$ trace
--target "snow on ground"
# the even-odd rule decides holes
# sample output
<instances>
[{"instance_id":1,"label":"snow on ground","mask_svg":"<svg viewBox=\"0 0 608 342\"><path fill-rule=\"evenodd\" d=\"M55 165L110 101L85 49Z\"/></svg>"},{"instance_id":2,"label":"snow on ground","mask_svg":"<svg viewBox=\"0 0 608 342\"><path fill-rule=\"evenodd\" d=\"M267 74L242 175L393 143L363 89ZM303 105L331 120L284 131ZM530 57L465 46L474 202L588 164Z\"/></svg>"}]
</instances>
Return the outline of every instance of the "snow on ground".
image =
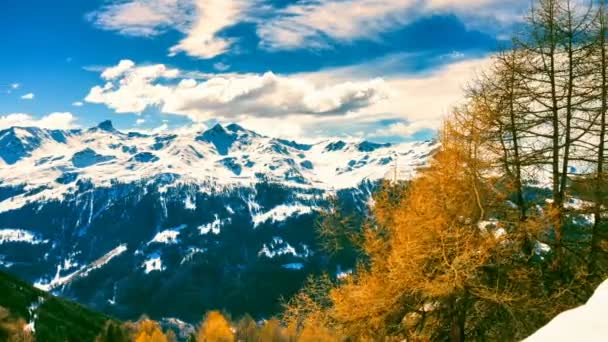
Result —
<instances>
[{"instance_id":1,"label":"snow on ground","mask_svg":"<svg viewBox=\"0 0 608 342\"><path fill-rule=\"evenodd\" d=\"M524 342L569 342L573 341L590 342L603 342L608 340L608 279L604 283L599 286L593 295L586 304L579 307L562 313L556 317L550 322L531 336L524 340Z\"/></svg>"},{"instance_id":2,"label":"snow on ground","mask_svg":"<svg viewBox=\"0 0 608 342\"><path fill-rule=\"evenodd\" d=\"M353 270L349 268L350 269L347 269L343 270L341 265L338 265L335 274L337 279L341 279L341 280L345 279L350 276L353 272Z\"/></svg>"},{"instance_id":3,"label":"snow on ground","mask_svg":"<svg viewBox=\"0 0 608 342\"><path fill-rule=\"evenodd\" d=\"M94 129L62 132L66 139L60 142L52 138L48 131L18 129L15 139L24 143L24 135L39 135L40 143L21 155L14 163L3 163L0 169L0 180L4 186L24 186L26 192L0 201L0 212L15 210L29 203L54 199L61 200L68 194L77 191L75 180L90 180L96 187L110 187L116 182L129 183L152 179L169 171L175 177L174 184L197 184L208 187L211 192L233 187L249 187L261 182L279 182L293 187L321 189L330 191L355 187L363 181L396 176L401 179L412 177L418 168L425 165L429 155L439 145L434 141L383 145L357 140L323 140L308 145L282 141L240 128L215 128L210 131L220 134L209 139L203 138L207 132L184 132L175 135L157 134L153 135L129 134L110 129L98 127ZM184 207L191 210L196 208L195 197L190 195L184 199ZM224 140L234 142L223 151L218 151L216 144ZM86 153L89 157L85 166L76 157Z\"/></svg>"},{"instance_id":4,"label":"snow on ground","mask_svg":"<svg viewBox=\"0 0 608 342\"><path fill-rule=\"evenodd\" d=\"M122 244L107 253L103 256L92 263L81 272L80 276L86 277L90 272L94 270L102 267L108 263L114 258L118 256L127 251L127 244Z\"/></svg>"},{"instance_id":5,"label":"snow on ground","mask_svg":"<svg viewBox=\"0 0 608 342\"><path fill-rule=\"evenodd\" d=\"M28 312L30 319L27 324L23 328L25 332L35 333L35 322L38 317L37 310L44 301L44 297L38 297L37 300L30 304L28 308Z\"/></svg>"},{"instance_id":6,"label":"snow on ground","mask_svg":"<svg viewBox=\"0 0 608 342\"><path fill-rule=\"evenodd\" d=\"M207 250L205 248L191 247L189 247L187 252L180 262L180 266L181 265L188 262L192 260L193 257L197 254L203 253Z\"/></svg>"},{"instance_id":7,"label":"snow on ground","mask_svg":"<svg viewBox=\"0 0 608 342\"><path fill-rule=\"evenodd\" d=\"M292 216L297 216L311 213L313 209L309 206L300 205L296 204L297 205L280 205L275 207L267 212L263 213L253 214L252 219L255 227L256 227L263 223L268 221L275 222L279 222L283 221Z\"/></svg>"},{"instance_id":8,"label":"snow on ground","mask_svg":"<svg viewBox=\"0 0 608 342\"><path fill-rule=\"evenodd\" d=\"M8 268L12 267L14 264L13 262L5 260L6 257L4 255L0 255L0 266L2 266Z\"/></svg>"},{"instance_id":9,"label":"snow on ground","mask_svg":"<svg viewBox=\"0 0 608 342\"><path fill-rule=\"evenodd\" d=\"M186 209L193 210L193 211L196 210L197 206L196 208L195 198L194 198L189 195L188 195L185 200L184 202L184 206Z\"/></svg>"},{"instance_id":10,"label":"snow on ground","mask_svg":"<svg viewBox=\"0 0 608 342\"><path fill-rule=\"evenodd\" d=\"M36 234L26 230L20 229L0 229L0 244L4 243L13 242L20 242L33 244L37 244L49 242L46 240L42 240L38 238Z\"/></svg>"},{"instance_id":11,"label":"snow on ground","mask_svg":"<svg viewBox=\"0 0 608 342\"><path fill-rule=\"evenodd\" d=\"M212 233L216 235L220 234L220 229L224 222L229 222L230 220L231 219L221 220L219 219L218 215L215 215L214 221L210 222L210 223L199 226L198 229L201 235L205 235L211 232Z\"/></svg>"},{"instance_id":12,"label":"snow on ground","mask_svg":"<svg viewBox=\"0 0 608 342\"><path fill-rule=\"evenodd\" d=\"M534 249L534 253L542 258L544 258L544 255L550 252L551 251L551 247L548 244L538 241L535 244Z\"/></svg>"},{"instance_id":13,"label":"snow on ground","mask_svg":"<svg viewBox=\"0 0 608 342\"><path fill-rule=\"evenodd\" d=\"M188 323L176 318L168 317L170 318L162 318L160 321L161 326L164 328L168 328L175 331L179 334L179 340L188 340L196 331L196 327Z\"/></svg>"},{"instance_id":14,"label":"snow on ground","mask_svg":"<svg viewBox=\"0 0 608 342\"><path fill-rule=\"evenodd\" d=\"M166 268L163 266L161 256L158 252L157 252L150 254L147 259L143 262L142 267L144 268L144 272L147 274L153 271L164 271Z\"/></svg>"},{"instance_id":15,"label":"snow on ground","mask_svg":"<svg viewBox=\"0 0 608 342\"><path fill-rule=\"evenodd\" d=\"M258 253L258 257L263 255L269 258L273 258L277 256L287 255L291 255L295 257L301 258L305 258L312 254L312 253L309 249L305 244L301 244L301 248L305 251L302 253L298 253L295 248L281 238L279 237L274 237L270 243L264 243L262 248Z\"/></svg>"},{"instance_id":16,"label":"snow on ground","mask_svg":"<svg viewBox=\"0 0 608 342\"><path fill-rule=\"evenodd\" d=\"M107 264L114 258L127 250L126 244L121 244L93 262L83 266L79 269L66 275L62 276L61 272L67 270L63 267L66 266L71 267L71 264L65 260L57 266L57 270L55 276L49 282L39 281L34 284L34 286L44 291L51 291L56 288L67 284L79 277L86 277L92 271L100 268Z\"/></svg>"},{"instance_id":17,"label":"snow on ground","mask_svg":"<svg viewBox=\"0 0 608 342\"><path fill-rule=\"evenodd\" d=\"M174 244L178 242L177 238L181 230L187 227L186 225L180 225L180 226L168 229L157 233L152 240L148 242L148 245L152 243Z\"/></svg>"}]
</instances>

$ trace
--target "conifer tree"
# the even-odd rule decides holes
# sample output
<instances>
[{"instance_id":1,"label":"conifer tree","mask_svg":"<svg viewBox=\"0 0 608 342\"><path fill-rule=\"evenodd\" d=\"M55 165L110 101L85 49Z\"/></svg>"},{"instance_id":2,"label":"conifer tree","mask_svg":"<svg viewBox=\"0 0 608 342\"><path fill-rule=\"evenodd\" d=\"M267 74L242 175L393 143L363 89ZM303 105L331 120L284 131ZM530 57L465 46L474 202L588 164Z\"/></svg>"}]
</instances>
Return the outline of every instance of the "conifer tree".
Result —
<instances>
[{"instance_id":1,"label":"conifer tree","mask_svg":"<svg viewBox=\"0 0 608 342\"><path fill-rule=\"evenodd\" d=\"M163 332L158 322L148 319L144 319L137 323L138 329L134 341L137 342L168 342L167 338Z\"/></svg>"},{"instance_id":2,"label":"conifer tree","mask_svg":"<svg viewBox=\"0 0 608 342\"><path fill-rule=\"evenodd\" d=\"M246 314L239 321L237 325L237 340L245 342L256 342L258 338L258 328L256 323L250 315Z\"/></svg>"},{"instance_id":3,"label":"conifer tree","mask_svg":"<svg viewBox=\"0 0 608 342\"><path fill-rule=\"evenodd\" d=\"M208 312L199 330L197 337L197 342L233 342L235 338L229 321L225 318L223 314L218 311Z\"/></svg>"}]
</instances>

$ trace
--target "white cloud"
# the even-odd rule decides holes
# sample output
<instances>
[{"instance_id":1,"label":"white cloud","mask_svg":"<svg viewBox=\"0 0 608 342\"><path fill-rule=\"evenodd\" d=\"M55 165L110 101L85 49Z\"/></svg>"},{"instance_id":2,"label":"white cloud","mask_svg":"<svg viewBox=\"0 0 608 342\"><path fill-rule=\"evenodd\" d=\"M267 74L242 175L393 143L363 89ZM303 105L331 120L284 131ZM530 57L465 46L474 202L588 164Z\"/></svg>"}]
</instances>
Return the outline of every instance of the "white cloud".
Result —
<instances>
[{"instance_id":1,"label":"white cloud","mask_svg":"<svg viewBox=\"0 0 608 342\"><path fill-rule=\"evenodd\" d=\"M224 29L237 23L241 20L254 1L249 0L121 0L117 0L88 15L88 19L98 27L106 30L117 31L125 35L140 36L153 36L163 33L169 29L173 29L182 32L186 36L168 50L171 56L182 52L197 58L211 58L224 53L231 47L233 40L221 37L219 33Z\"/></svg>"},{"instance_id":2,"label":"white cloud","mask_svg":"<svg viewBox=\"0 0 608 342\"><path fill-rule=\"evenodd\" d=\"M179 70L167 68L165 65L160 64L137 67L135 67L135 63L129 60L121 60L117 66L111 67L104 70L101 75L102 78L109 81L103 86L94 86L84 100L91 103L102 103L113 109L119 113L140 113L150 106L159 105L163 99L168 95L168 86L152 83L160 78L166 79L176 78L179 74Z\"/></svg>"},{"instance_id":3,"label":"white cloud","mask_svg":"<svg viewBox=\"0 0 608 342\"><path fill-rule=\"evenodd\" d=\"M125 35L140 36L153 36L161 33L168 29L173 28L184 31L193 19L192 14L192 5L190 1L174 0L136 0L124 1L115 1L97 11L91 13L86 17L98 27L107 30L117 31Z\"/></svg>"},{"instance_id":4,"label":"white cloud","mask_svg":"<svg viewBox=\"0 0 608 342\"><path fill-rule=\"evenodd\" d=\"M195 132L199 132L202 130L193 130L195 126L198 128L200 126L193 125L183 127L176 129L170 129L168 123L163 123L159 126L154 128L149 129L135 128L129 131L152 135L157 134L163 133L170 134L177 134L181 132L186 132L190 133Z\"/></svg>"},{"instance_id":5,"label":"white cloud","mask_svg":"<svg viewBox=\"0 0 608 342\"><path fill-rule=\"evenodd\" d=\"M111 80L121 76L135 65L133 61L129 60L121 60L116 66L108 68L103 71L101 75L102 78L107 80Z\"/></svg>"},{"instance_id":6,"label":"white cloud","mask_svg":"<svg viewBox=\"0 0 608 342\"><path fill-rule=\"evenodd\" d=\"M207 59L226 53L233 45L235 39L221 36L223 30L241 22L253 22L257 24L256 31L261 40L261 46L270 49L324 48L332 45L328 39L346 42L361 39L378 39L380 34L399 27L425 15L440 14L455 14L461 17L467 25L478 26L497 31L504 25L521 19L522 10L529 6L529 0L321 0L297 2L281 9L277 9L258 0L112 0L111 3L88 15L89 19L99 28L116 31L126 35L151 36L160 34L170 29L182 32L185 36L168 50L170 55L184 53L193 57Z\"/></svg>"},{"instance_id":7,"label":"white cloud","mask_svg":"<svg viewBox=\"0 0 608 342\"><path fill-rule=\"evenodd\" d=\"M79 101L75 101L77 102L73 102L72 105L73 106L78 107L82 107L84 105L83 102Z\"/></svg>"},{"instance_id":8,"label":"white cloud","mask_svg":"<svg viewBox=\"0 0 608 342\"><path fill-rule=\"evenodd\" d=\"M187 31L187 36L181 40L178 44L170 48L170 55L174 55L178 53L183 52L190 56L208 59L224 53L229 49L233 42L231 39L219 37L218 33L222 30L237 23L244 14L247 7L247 0L195 0L197 18L191 27Z\"/></svg>"},{"instance_id":9,"label":"white cloud","mask_svg":"<svg viewBox=\"0 0 608 342\"><path fill-rule=\"evenodd\" d=\"M276 16L259 20L257 32L262 41L261 45L269 49L294 49L306 46L320 48L328 46L326 36L334 40L347 42L359 39L377 39L380 34L408 23L422 16L437 13L453 13L465 18L473 24L482 21L495 28L502 23L512 22L521 18L521 10L530 4L527 0L515 0L507 2L503 0L324 0L318 1L297 3L280 10Z\"/></svg>"},{"instance_id":10,"label":"white cloud","mask_svg":"<svg viewBox=\"0 0 608 342\"><path fill-rule=\"evenodd\" d=\"M312 82L295 77L281 76L269 72L261 75L220 76L198 83L192 80L184 80L174 88L164 102L162 110L167 113L181 114L198 119L207 119L215 116L226 117L238 117L244 115L250 115L258 117L278 117L291 114L326 115L341 115L353 110L366 107L383 99L386 93L381 79L354 83L350 82L319 86Z\"/></svg>"},{"instance_id":11,"label":"white cloud","mask_svg":"<svg viewBox=\"0 0 608 342\"><path fill-rule=\"evenodd\" d=\"M206 75L203 80L191 78L179 78L178 75L192 75L196 73L173 71L161 65L140 67L135 65L118 78L101 86L92 87L86 101L103 104L119 113L140 112L151 106L157 106L162 113L186 116L197 122L214 119L224 122L236 121L263 134L285 137L318 137L342 134L346 132L361 132L374 137L397 136L410 136L421 130L439 128L446 113L463 100L465 84L479 71L489 64L489 58L454 61L429 73L413 75L386 72L400 67L407 55L394 55L364 64L285 76L271 73L261 74L228 74ZM168 72L172 77L169 82L155 78ZM388 127L379 126L379 121L394 122ZM143 72L143 67L158 72ZM379 75L391 75L382 80ZM143 79L142 74L153 75Z\"/></svg>"},{"instance_id":12,"label":"white cloud","mask_svg":"<svg viewBox=\"0 0 608 342\"><path fill-rule=\"evenodd\" d=\"M26 127L36 127L52 129L70 129L78 127L76 123L76 118L72 113L66 112L55 112L44 116L37 118L29 114L21 113L13 113L2 116L0 116L0 129L3 129L15 126Z\"/></svg>"},{"instance_id":13,"label":"white cloud","mask_svg":"<svg viewBox=\"0 0 608 342\"><path fill-rule=\"evenodd\" d=\"M420 131L438 129L451 109L463 101L465 85L478 72L489 66L490 57L452 62L444 67L439 67L430 73L417 75L395 74L384 79L384 85L390 92L390 96L384 100L339 117L333 116L288 116L281 120L252 117L243 118L242 123L246 126L268 135L286 137L303 137L314 138L343 135L359 136L362 134L370 138L401 136L405 138L410 137ZM293 76L319 84L325 84L329 82L358 82L372 78L385 73L385 69L395 68L396 61L404 56L389 56L386 58L355 66L318 71ZM387 126L381 122L394 122Z\"/></svg>"},{"instance_id":14,"label":"white cloud","mask_svg":"<svg viewBox=\"0 0 608 342\"><path fill-rule=\"evenodd\" d=\"M163 124L151 130L150 129L150 134L157 134L168 131L169 127L167 123L163 123Z\"/></svg>"},{"instance_id":15,"label":"white cloud","mask_svg":"<svg viewBox=\"0 0 608 342\"><path fill-rule=\"evenodd\" d=\"M403 122L397 122L389 125L385 127L380 128L376 130L369 135L372 137L393 137L398 136L407 138L411 137L418 132L425 130L435 130L438 126L442 120L422 120L411 123Z\"/></svg>"},{"instance_id":16,"label":"white cloud","mask_svg":"<svg viewBox=\"0 0 608 342\"><path fill-rule=\"evenodd\" d=\"M330 80L335 82L354 81L376 77L380 74L391 74L384 79L387 87L392 92L387 101L380 102L366 109L367 112L387 115L392 113L393 117L412 123L423 121L427 122L425 129L433 125L428 122L434 122L434 126L438 127L446 113L463 100L465 94L464 90L467 82L471 81L475 74L490 66L491 56L485 57L455 61L446 65L440 66L427 73L410 75L402 73L395 73L394 70L404 63L409 56L402 54L397 54L363 64L297 75L318 82L326 82Z\"/></svg>"},{"instance_id":17,"label":"white cloud","mask_svg":"<svg viewBox=\"0 0 608 342\"><path fill-rule=\"evenodd\" d=\"M21 96L21 99L27 100L31 100L34 99L35 95L32 93L28 93L26 94Z\"/></svg>"},{"instance_id":18,"label":"white cloud","mask_svg":"<svg viewBox=\"0 0 608 342\"><path fill-rule=\"evenodd\" d=\"M17 90L16 89L20 88L20 84L18 83L13 83L10 85L11 89Z\"/></svg>"},{"instance_id":19,"label":"white cloud","mask_svg":"<svg viewBox=\"0 0 608 342\"><path fill-rule=\"evenodd\" d=\"M141 124L145 123L146 120L141 118L137 118L135 124L137 125L141 125Z\"/></svg>"},{"instance_id":20,"label":"white cloud","mask_svg":"<svg viewBox=\"0 0 608 342\"><path fill-rule=\"evenodd\" d=\"M381 79L376 79L354 82L331 83L321 86L309 80L293 77L276 75L270 72L261 75L247 74L217 75L203 81L188 78L182 79L175 83L158 82L158 78L177 78L179 71L160 65L131 67L118 78L101 86L96 86L91 89L85 100L89 102L104 104L119 113L140 113L150 106L159 106L164 113L187 116L196 121L200 121L218 117L225 118L237 118L248 115L258 117L278 117L288 115L308 115L325 116L340 115L372 105L385 99L388 92ZM112 67L103 72L101 77L108 72Z\"/></svg>"}]
</instances>

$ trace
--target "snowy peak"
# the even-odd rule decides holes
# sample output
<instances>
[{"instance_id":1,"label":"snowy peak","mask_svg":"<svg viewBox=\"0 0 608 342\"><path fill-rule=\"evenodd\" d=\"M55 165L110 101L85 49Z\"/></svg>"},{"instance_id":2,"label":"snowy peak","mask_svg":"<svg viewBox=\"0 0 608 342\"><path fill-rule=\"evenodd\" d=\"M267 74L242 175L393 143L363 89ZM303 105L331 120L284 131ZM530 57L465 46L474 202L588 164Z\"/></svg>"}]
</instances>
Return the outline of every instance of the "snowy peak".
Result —
<instances>
[{"instance_id":1,"label":"snowy peak","mask_svg":"<svg viewBox=\"0 0 608 342\"><path fill-rule=\"evenodd\" d=\"M218 123L209 130L205 131L196 138L197 141L206 142L214 146L217 153L221 155L228 155L234 144L238 142L239 145L249 145L252 143L252 139L263 137L262 136L252 131L245 129L239 125L234 123L229 125L224 128L221 124Z\"/></svg>"},{"instance_id":2,"label":"snowy peak","mask_svg":"<svg viewBox=\"0 0 608 342\"><path fill-rule=\"evenodd\" d=\"M110 187L117 182L124 183L144 182L171 175L167 184L178 183L205 184L211 192L235 186L250 187L263 182L279 183L289 186L328 190L355 188L363 181L375 181L399 173L399 178L408 179L424 164L438 144L432 141L397 144L380 144L362 140L328 140L305 144L295 141L264 136L235 124L224 126L218 124L201 133L157 134L123 133L115 129L110 121L105 121L88 130L66 131L16 127L0 131L0 158L6 165L0 168L0 183L7 186L23 186L45 190L31 194L37 198L25 197L0 203L0 211L20 206L29 201L50 197L61 198L79 185L78 181L85 181L99 187Z\"/></svg>"},{"instance_id":3,"label":"snowy peak","mask_svg":"<svg viewBox=\"0 0 608 342\"><path fill-rule=\"evenodd\" d=\"M328 152L338 151L343 149L346 147L347 143L341 140L337 140L339 141L332 142L326 145L324 150Z\"/></svg>"},{"instance_id":4,"label":"snowy peak","mask_svg":"<svg viewBox=\"0 0 608 342\"><path fill-rule=\"evenodd\" d=\"M216 151L221 155L227 155L229 150L232 145L238 138L238 134L234 132L230 132L224 129L223 125L217 124L214 127L204 132L195 139L199 141L207 142L215 146Z\"/></svg>"},{"instance_id":5,"label":"snowy peak","mask_svg":"<svg viewBox=\"0 0 608 342\"><path fill-rule=\"evenodd\" d=\"M48 130L32 127L13 127L0 131L0 158L4 160L7 164L14 164L22 159L30 156L32 152L39 148L44 142L66 143L67 136L69 136L70 132L58 130Z\"/></svg>"},{"instance_id":6,"label":"snowy peak","mask_svg":"<svg viewBox=\"0 0 608 342\"><path fill-rule=\"evenodd\" d=\"M105 120L97 125L97 126L91 128L87 130L84 134L100 133L104 134L117 135L121 135L121 136L125 135L134 134L132 133L125 134L114 128L113 124L111 120ZM137 134L139 133L134 133Z\"/></svg>"},{"instance_id":7,"label":"snowy peak","mask_svg":"<svg viewBox=\"0 0 608 342\"><path fill-rule=\"evenodd\" d=\"M100 130L106 131L109 132L115 132L116 130L113 126L112 122L109 120L107 120L102 122L96 127Z\"/></svg>"}]
</instances>

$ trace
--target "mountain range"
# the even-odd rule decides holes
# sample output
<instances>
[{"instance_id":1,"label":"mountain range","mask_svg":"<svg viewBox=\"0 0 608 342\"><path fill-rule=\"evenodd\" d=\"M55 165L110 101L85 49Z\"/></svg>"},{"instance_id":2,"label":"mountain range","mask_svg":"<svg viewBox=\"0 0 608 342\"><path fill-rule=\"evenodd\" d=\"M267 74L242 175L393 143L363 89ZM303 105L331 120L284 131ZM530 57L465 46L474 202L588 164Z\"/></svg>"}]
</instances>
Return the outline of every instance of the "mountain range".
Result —
<instances>
[{"instance_id":1,"label":"mountain range","mask_svg":"<svg viewBox=\"0 0 608 342\"><path fill-rule=\"evenodd\" d=\"M280 309L279 298L292 295L310 273L328 272L335 276L345 275L355 262L352 256L338 258L326 255L318 248L314 228L318 213L334 195L343 207L355 214L363 214L372 202L370 196L382 178L409 179L437 147L436 141L384 144L352 139L326 139L311 143L268 137L234 124L217 125L205 131L168 134L151 134L118 131L108 120L95 127L76 130L52 130L30 127L12 127L0 131L0 267L33 283L39 288L74 300L121 319L135 319L144 312L157 319L175 319L196 324L207 309L224 309L236 315L247 312L257 317L268 317Z\"/></svg>"}]
</instances>

